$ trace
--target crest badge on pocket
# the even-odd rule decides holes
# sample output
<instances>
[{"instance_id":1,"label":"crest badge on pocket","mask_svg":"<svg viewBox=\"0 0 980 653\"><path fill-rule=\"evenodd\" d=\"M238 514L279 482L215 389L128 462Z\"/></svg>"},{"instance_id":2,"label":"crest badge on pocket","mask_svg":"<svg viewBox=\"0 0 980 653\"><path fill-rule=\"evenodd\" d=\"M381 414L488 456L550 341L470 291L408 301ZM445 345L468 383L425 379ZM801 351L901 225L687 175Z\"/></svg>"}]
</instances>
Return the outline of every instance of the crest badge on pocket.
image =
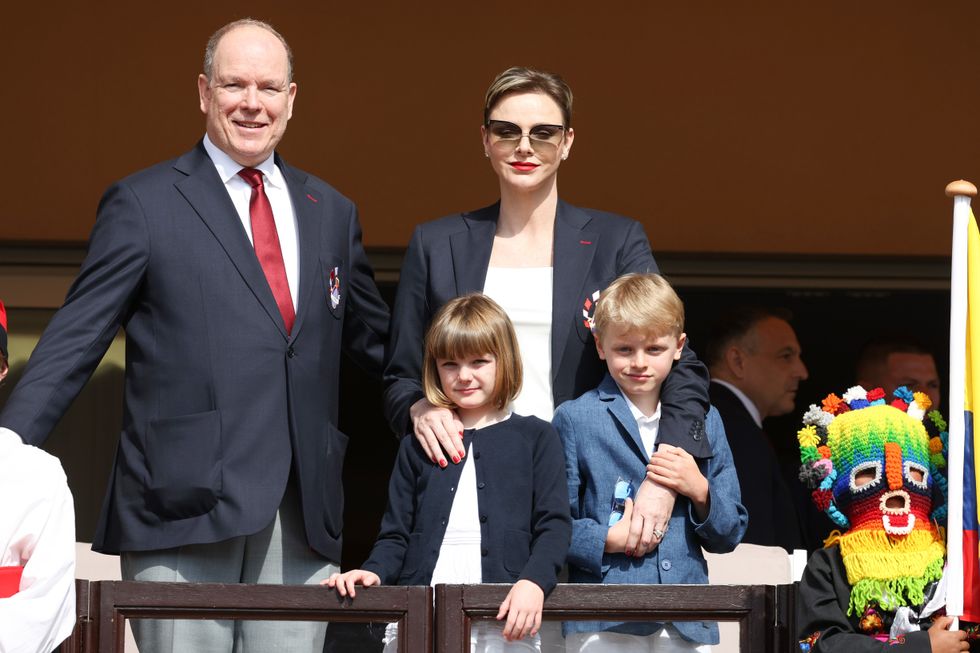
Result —
<instances>
[{"instance_id":1,"label":"crest badge on pocket","mask_svg":"<svg viewBox=\"0 0 980 653\"><path fill-rule=\"evenodd\" d=\"M595 290L592 295L584 300L582 313L583 317L583 324L593 335L595 331L594 321L595 309L600 296L600 290Z\"/></svg>"},{"instance_id":2,"label":"crest badge on pocket","mask_svg":"<svg viewBox=\"0 0 980 653\"><path fill-rule=\"evenodd\" d=\"M338 307L341 300L341 282L339 272L339 267L335 267L331 269L329 276L329 291L331 307L332 309L336 309Z\"/></svg>"}]
</instances>

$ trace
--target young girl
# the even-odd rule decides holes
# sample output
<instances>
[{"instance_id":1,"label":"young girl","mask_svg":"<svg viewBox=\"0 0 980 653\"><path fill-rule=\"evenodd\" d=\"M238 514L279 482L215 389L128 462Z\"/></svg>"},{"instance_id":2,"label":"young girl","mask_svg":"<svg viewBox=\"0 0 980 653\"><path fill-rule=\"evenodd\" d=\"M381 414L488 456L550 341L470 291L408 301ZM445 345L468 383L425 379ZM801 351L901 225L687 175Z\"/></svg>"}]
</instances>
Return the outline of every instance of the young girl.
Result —
<instances>
[{"instance_id":1,"label":"young girl","mask_svg":"<svg viewBox=\"0 0 980 653\"><path fill-rule=\"evenodd\" d=\"M424 342L423 388L430 403L457 411L465 429L461 434L465 464L442 467L426 455L416 438L403 438L389 484L388 503L377 542L362 568L334 575L324 582L344 596L355 597L355 585L467 583L514 583L496 617L504 624L481 624L472 631L494 649L507 647L506 642L538 634L544 598L554 588L569 545L571 526L562 447L553 426L538 418L515 415L507 408L521 388L522 366L513 326L504 311L490 298L476 292L451 300L435 316ZM390 626L385 649L394 651L393 630ZM538 645L531 640L524 645L532 651Z\"/></svg>"}]
</instances>

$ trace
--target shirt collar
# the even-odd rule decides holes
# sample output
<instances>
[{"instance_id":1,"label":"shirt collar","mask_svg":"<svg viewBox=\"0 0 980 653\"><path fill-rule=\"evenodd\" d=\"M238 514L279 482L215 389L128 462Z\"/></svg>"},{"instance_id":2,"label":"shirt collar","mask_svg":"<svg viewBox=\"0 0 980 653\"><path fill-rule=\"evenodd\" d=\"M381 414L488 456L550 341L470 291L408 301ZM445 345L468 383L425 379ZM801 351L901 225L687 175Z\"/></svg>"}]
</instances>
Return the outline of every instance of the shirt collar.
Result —
<instances>
[{"instance_id":1,"label":"shirt collar","mask_svg":"<svg viewBox=\"0 0 980 653\"><path fill-rule=\"evenodd\" d=\"M761 430L762 427L762 420L760 412L754 403L747 395L734 385L729 382L720 379L714 378L710 382L716 383L730 390L742 403L754 421Z\"/></svg>"},{"instance_id":2,"label":"shirt collar","mask_svg":"<svg viewBox=\"0 0 980 653\"><path fill-rule=\"evenodd\" d=\"M203 141L204 148L212 161L223 183L227 184L234 179L241 179L237 173L245 167L235 161L226 153L220 149L210 140L209 136L205 134ZM273 153L268 158L254 167L262 172L264 177L264 183L272 186L285 188L285 184L281 173L275 163Z\"/></svg>"},{"instance_id":3,"label":"shirt collar","mask_svg":"<svg viewBox=\"0 0 980 653\"><path fill-rule=\"evenodd\" d=\"M659 402L652 416L646 416L623 392L623 396L632 415L638 424L653 424L659 422L661 415L661 403Z\"/></svg>"}]
</instances>

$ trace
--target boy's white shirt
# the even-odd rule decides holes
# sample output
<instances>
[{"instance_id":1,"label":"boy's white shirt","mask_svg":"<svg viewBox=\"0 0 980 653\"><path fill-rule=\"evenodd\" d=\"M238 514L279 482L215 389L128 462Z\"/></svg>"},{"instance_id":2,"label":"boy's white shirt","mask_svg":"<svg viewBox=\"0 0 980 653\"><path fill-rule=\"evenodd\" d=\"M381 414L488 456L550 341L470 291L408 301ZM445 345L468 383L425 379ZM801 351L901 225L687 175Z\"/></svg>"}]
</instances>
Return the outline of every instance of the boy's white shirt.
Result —
<instances>
[{"instance_id":1,"label":"boy's white shirt","mask_svg":"<svg viewBox=\"0 0 980 653\"><path fill-rule=\"evenodd\" d=\"M658 403L653 415L647 416L638 408L620 388L620 391L637 423L638 430L648 459L653 455L659 431L659 425L661 418L661 402Z\"/></svg>"}]
</instances>

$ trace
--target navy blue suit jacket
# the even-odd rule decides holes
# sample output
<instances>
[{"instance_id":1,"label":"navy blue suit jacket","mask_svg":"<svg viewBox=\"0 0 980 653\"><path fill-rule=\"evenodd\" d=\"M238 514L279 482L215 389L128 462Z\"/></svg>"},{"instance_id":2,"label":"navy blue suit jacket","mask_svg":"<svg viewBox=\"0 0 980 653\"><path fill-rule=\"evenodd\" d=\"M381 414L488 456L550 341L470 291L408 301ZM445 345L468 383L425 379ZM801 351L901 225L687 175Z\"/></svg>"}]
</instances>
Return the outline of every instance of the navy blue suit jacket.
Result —
<instances>
[{"instance_id":1,"label":"navy blue suit jacket","mask_svg":"<svg viewBox=\"0 0 980 653\"><path fill-rule=\"evenodd\" d=\"M790 489L784 480L773 447L764 431L757 425L748 411L736 395L727 388L717 383L712 383L710 389L711 404L718 410L724 423L725 431L732 454L741 489L742 502L748 511L750 521L742 542L767 546L780 546L790 552L798 548L806 548L801 525Z\"/></svg>"},{"instance_id":2,"label":"navy blue suit jacket","mask_svg":"<svg viewBox=\"0 0 980 653\"><path fill-rule=\"evenodd\" d=\"M473 291L483 291L497 223L499 203L477 211L453 215L420 225L415 230L404 260L392 317L392 330L385 371L385 410L393 430L400 434L411 431L409 408L423 396L420 382L424 334L435 312L450 299ZM640 223L616 214L578 208L559 200L554 230L551 360L553 398L555 407L595 387L606 373L605 363L598 358L591 331L584 322L583 311L586 300L591 301L594 292L604 290L615 278L629 272L658 272L657 267ZM712 455L704 434L704 417L708 407L708 374L687 346L667 381L663 396L662 441L682 447L699 458Z\"/></svg>"},{"instance_id":3,"label":"navy blue suit jacket","mask_svg":"<svg viewBox=\"0 0 980 653\"><path fill-rule=\"evenodd\" d=\"M561 443L551 425L535 417L515 415L503 422L464 433L464 447L473 447L470 454L475 465L482 554L482 581L488 583L512 583L523 578L534 582L547 594L555 587L558 571L564 562L572 533ZM425 455L415 437L403 438L389 484L388 504L377 541L362 568L376 573L384 584L413 585L430 584L464 464L441 468Z\"/></svg>"},{"instance_id":4,"label":"navy blue suit jacket","mask_svg":"<svg viewBox=\"0 0 980 653\"><path fill-rule=\"evenodd\" d=\"M40 444L87 380L120 327L126 332L125 406L120 441L93 548L105 552L157 549L221 540L258 531L270 522L281 500L292 468L299 489L310 546L331 560L340 560L342 521L341 470L348 438L337 429L338 375L342 350L371 373L380 374L389 313L377 290L363 249L355 206L326 183L276 159L286 179L297 222L299 250L298 310L292 334L288 336L272 293L234 207L202 143L178 159L143 170L113 185L102 198L86 259L61 308L50 322L0 417L0 424L19 433L27 443ZM340 281L340 302L332 305L328 277L336 267Z\"/></svg>"}]
</instances>

